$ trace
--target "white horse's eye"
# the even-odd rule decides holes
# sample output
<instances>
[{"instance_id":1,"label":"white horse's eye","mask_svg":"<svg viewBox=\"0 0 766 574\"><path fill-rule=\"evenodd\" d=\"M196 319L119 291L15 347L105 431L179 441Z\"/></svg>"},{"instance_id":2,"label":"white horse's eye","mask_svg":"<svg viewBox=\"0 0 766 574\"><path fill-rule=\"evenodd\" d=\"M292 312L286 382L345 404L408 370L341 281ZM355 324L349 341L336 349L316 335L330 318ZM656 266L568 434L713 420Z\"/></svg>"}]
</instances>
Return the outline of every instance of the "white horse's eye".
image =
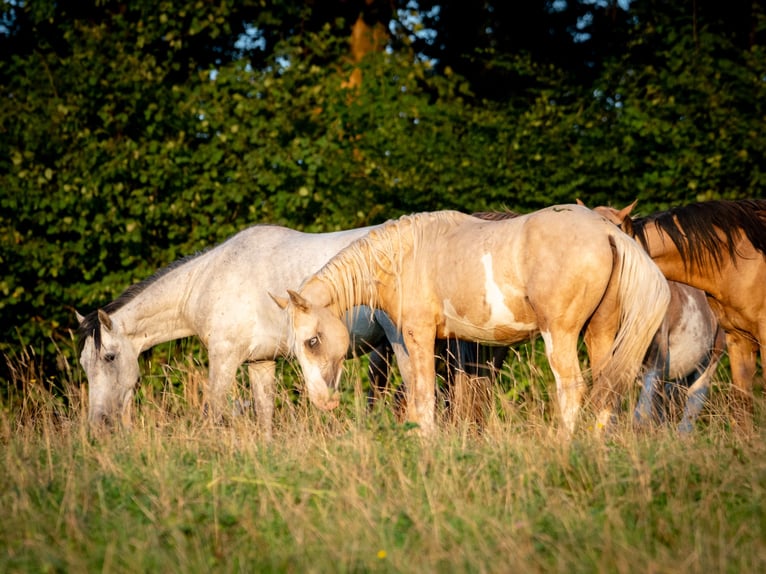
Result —
<instances>
[{"instance_id":1,"label":"white horse's eye","mask_svg":"<svg viewBox=\"0 0 766 574\"><path fill-rule=\"evenodd\" d=\"M110 363L114 361L117 355L113 352L108 352L104 354L103 359L105 362Z\"/></svg>"}]
</instances>

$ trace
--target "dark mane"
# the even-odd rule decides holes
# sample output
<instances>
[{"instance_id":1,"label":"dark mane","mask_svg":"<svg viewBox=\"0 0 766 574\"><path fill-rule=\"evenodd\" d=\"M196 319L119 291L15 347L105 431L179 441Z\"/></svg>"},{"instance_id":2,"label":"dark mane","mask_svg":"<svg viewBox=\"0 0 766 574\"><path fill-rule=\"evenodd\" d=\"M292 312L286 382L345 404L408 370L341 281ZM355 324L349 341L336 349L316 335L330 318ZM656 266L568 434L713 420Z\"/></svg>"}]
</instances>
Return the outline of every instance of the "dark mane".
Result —
<instances>
[{"instance_id":1,"label":"dark mane","mask_svg":"<svg viewBox=\"0 0 766 574\"><path fill-rule=\"evenodd\" d=\"M689 204L633 220L633 233L647 251L646 225L654 224L671 239L685 262L702 267L710 265L720 269L722 260L726 253L735 264L738 255L735 244L743 232L754 248L766 256L766 200L748 200L726 201L721 200ZM718 232L724 233L725 241L721 241Z\"/></svg>"},{"instance_id":2,"label":"dark mane","mask_svg":"<svg viewBox=\"0 0 766 574\"><path fill-rule=\"evenodd\" d=\"M126 288L117 298L100 308L108 314L115 312L139 295L150 286L171 272L202 255L208 250L204 250L177 260L165 267L158 270L149 277ZM80 355L86 339L92 335L96 349L101 347L101 332L97 309L87 314L83 319L76 332L78 357Z\"/></svg>"},{"instance_id":3,"label":"dark mane","mask_svg":"<svg viewBox=\"0 0 766 574\"><path fill-rule=\"evenodd\" d=\"M503 211L497 211L475 212L471 214L474 217L485 220L492 221L498 221L516 218L521 214L519 214L509 210Z\"/></svg>"}]
</instances>

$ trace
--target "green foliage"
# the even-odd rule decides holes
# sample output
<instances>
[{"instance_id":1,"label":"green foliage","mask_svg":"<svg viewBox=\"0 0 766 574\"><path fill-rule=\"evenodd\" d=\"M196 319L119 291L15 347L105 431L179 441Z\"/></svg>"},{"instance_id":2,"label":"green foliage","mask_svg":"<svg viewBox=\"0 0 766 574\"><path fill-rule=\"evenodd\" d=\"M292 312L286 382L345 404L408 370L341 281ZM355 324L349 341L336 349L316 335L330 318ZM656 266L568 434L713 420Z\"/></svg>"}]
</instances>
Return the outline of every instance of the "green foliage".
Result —
<instances>
[{"instance_id":1,"label":"green foliage","mask_svg":"<svg viewBox=\"0 0 766 574\"><path fill-rule=\"evenodd\" d=\"M345 59L350 12L322 23L318 14L275 2L209 3L98 2L86 15L78 3L46 1L4 5L5 13L15 13L20 29L0 61L0 354L30 345L49 358L68 348L75 309L86 312L115 298L125 287L178 258L218 242L252 223L271 222L317 232L378 222L409 212L448 208L468 211L505 208L528 211L580 197L589 203L625 204L638 197L642 213L694 200L761 196L764 182L766 53L756 41L746 49L715 27L698 24L687 13L636 2L624 47L600 61L594 81L575 80L570 71L531 50L508 51L489 46L480 54L483 68L516 78L506 99L483 100L480 87L445 64L421 59L405 36L393 39L394 50L370 56L362 63L362 87L350 90L342 86L352 71ZM265 50L237 48L236 40L249 22L260 27L269 44ZM754 31L763 35L763 18L754 13Z\"/></svg>"}]
</instances>

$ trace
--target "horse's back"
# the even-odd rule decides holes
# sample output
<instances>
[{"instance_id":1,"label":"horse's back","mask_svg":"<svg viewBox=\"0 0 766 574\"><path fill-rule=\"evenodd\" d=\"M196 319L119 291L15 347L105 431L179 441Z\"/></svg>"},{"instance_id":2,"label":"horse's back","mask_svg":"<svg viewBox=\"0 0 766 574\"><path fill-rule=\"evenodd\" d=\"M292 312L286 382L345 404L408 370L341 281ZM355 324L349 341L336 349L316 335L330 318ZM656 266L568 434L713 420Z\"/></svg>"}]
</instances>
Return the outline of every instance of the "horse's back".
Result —
<instances>
[{"instance_id":1,"label":"horse's back","mask_svg":"<svg viewBox=\"0 0 766 574\"><path fill-rule=\"evenodd\" d=\"M371 227L324 233L307 233L281 226L264 224L246 228L209 251L203 272L209 282L219 283L240 277L255 287L263 286L272 288L295 287L305 278L319 270L330 258L354 240L366 234Z\"/></svg>"},{"instance_id":2,"label":"horse's back","mask_svg":"<svg viewBox=\"0 0 766 574\"><path fill-rule=\"evenodd\" d=\"M296 288L309 276L317 271L333 256L352 241L366 234L370 228L362 228L330 233L307 233L276 225L265 224L249 227L200 256L189 290L187 306L200 335L212 345L217 340L235 340L240 344L248 344L253 350L253 359L262 354L274 354L276 348L284 345L285 317L270 295L283 296L289 288Z\"/></svg>"},{"instance_id":3,"label":"horse's back","mask_svg":"<svg viewBox=\"0 0 766 574\"><path fill-rule=\"evenodd\" d=\"M480 340L484 331L498 329L492 336L511 342L522 340L544 323L564 317L579 329L599 305L612 279L614 252L609 236L621 232L587 209L576 205L561 205L509 219L490 221L473 218L457 219L455 225L445 233L434 236L429 244L422 246L425 263L414 267L412 283L416 291L428 297L426 286L430 284L436 306L440 305L446 318L444 336L463 335Z\"/></svg>"}]
</instances>

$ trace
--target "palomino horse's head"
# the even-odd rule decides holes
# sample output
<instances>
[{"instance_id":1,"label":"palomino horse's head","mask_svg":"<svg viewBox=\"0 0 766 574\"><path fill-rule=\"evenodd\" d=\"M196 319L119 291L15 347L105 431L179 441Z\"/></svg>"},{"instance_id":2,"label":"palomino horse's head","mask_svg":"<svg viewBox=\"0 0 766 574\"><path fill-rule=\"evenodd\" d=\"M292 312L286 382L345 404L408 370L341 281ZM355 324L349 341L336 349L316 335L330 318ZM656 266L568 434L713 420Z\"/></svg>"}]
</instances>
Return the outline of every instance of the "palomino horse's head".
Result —
<instances>
[{"instance_id":1,"label":"palomino horse's head","mask_svg":"<svg viewBox=\"0 0 766 574\"><path fill-rule=\"evenodd\" d=\"M317 304L307 297L288 289L289 299L272 296L278 305L288 312L291 329L290 346L301 367L309 397L312 404L323 410L330 410L338 406L339 398L336 392L338 388L344 362L349 348L350 338L346 323L335 314L329 304Z\"/></svg>"},{"instance_id":2,"label":"palomino horse's head","mask_svg":"<svg viewBox=\"0 0 766 574\"><path fill-rule=\"evenodd\" d=\"M99 310L84 317L77 315L80 325L78 331L80 347L79 359L88 379L89 391L89 421L93 426L110 425L120 421L124 426L129 426L133 394L139 378L138 354L128 337L121 332L119 324L103 310Z\"/></svg>"}]
</instances>

